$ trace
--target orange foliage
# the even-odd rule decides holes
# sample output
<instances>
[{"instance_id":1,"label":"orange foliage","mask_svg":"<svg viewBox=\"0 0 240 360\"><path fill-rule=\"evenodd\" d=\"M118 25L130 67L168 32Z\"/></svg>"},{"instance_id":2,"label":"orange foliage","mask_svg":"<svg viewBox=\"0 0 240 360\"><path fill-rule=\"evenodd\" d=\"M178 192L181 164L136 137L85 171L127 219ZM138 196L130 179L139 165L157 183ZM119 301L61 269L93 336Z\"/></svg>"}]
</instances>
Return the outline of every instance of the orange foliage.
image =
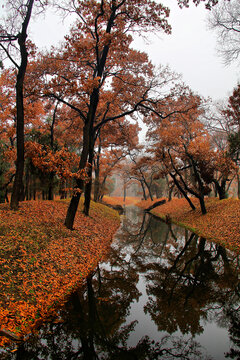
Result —
<instances>
[{"instance_id":1,"label":"orange foliage","mask_svg":"<svg viewBox=\"0 0 240 360\"><path fill-rule=\"evenodd\" d=\"M99 204L92 203L89 217L85 217L79 210L76 219L74 232L63 227L63 222L67 208L67 201L29 201L22 202L18 212L10 212L8 205L0 204L0 262L1 266L0 299L0 321L1 327L21 336L23 336L34 328L45 318L55 314L57 306L61 305L75 288L83 283L87 275L96 268L98 262L107 252L113 235L119 225L119 217L115 211ZM5 337L0 337L0 345L5 345L9 342Z\"/></svg>"},{"instance_id":2,"label":"orange foliage","mask_svg":"<svg viewBox=\"0 0 240 360\"><path fill-rule=\"evenodd\" d=\"M149 207L155 203L156 201L165 200L163 199L168 200L164 197L160 198L158 198L153 200L153 202L149 197L147 200L143 200L139 202L138 201L136 205L141 208L145 209Z\"/></svg>"},{"instance_id":3,"label":"orange foliage","mask_svg":"<svg viewBox=\"0 0 240 360\"><path fill-rule=\"evenodd\" d=\"M26 153L26 157L30 158L33 162L34 166L40 169L44 172L55 172L59 177L64 178L71 178L82 179L88 181L87 171L84 169L74 172L70 171L75 167L76 169L79 162L79 157L75 153L71 152L64 148L54 152L48 146L44 146L38 143L28 141L25 145Z\"/></svg>"},{"instance_id":4,"label":"orange foliage","mask_svg":"<svg viewBox=\"0 0 240 360\"><path fill-rule=\"evenodd\" d=\"M240 209L240 201L237 199L229 199L219 200L215 198L207 198L206 201L207 214L202 215L198 203L197 199L191 199L196 207L195 211L192 210L186 200L184 198L180 199L174 199L150 211L155 215L165 219L167 217L173 222L188 228L201 236L214 241L240 254L240 233L239 229ZM150 205L147 203L144 207L144 202L142 202L141 206L146 208Z\"/></svg>"},{"instance_id":5,"label":"orange foliage","mask_svg":"<svg viewBox=\"0 0 240 360\"><path fill-rule=\"evenodd\" d=\"M114 197L106 196L106 194L103 198L103 202L110 205L131 205L136 204L139 200L139 198L137 197L126 197L125 202L124 201L123 197Z\"/></svg>"}]
</instances>

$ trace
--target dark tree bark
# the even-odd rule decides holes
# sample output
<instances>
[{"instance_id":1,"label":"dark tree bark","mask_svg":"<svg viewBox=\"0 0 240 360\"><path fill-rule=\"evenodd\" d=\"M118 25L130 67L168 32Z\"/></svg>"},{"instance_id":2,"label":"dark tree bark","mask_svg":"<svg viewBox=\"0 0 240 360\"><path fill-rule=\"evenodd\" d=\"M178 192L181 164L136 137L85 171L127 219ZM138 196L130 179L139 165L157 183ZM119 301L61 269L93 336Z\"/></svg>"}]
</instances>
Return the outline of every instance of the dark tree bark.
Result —
<instances>
[{"instance_id":1,"label":"dark tree bark","mask_svg":"<svg viewBox=\"0 0 240 360\"><path fill-rule=\"evenodd\" d=\"M17 118L16 130L17 142L17 152L16 169L15 180L13 186L13 190L11 198L11 202L10 204L11 208L15 210L18 209L19 201L23 200L24 187L23 184L24 162L24 118L23 95L23 84L27 63L27 53L26 51L25 56L22 62L22 68L20 68L17 76L16 91Z\"/></svg>"},{"instance_id":2,"label":"dark tree bark","mask_svg":"<svg viewBox=\"0 0 240 360\"><path fill-rule=\"evenodd\" d=\"M152 202L153 200L153 198L151 190L151 184L149 185L145 179L145 177L142 178L145 180L143 180L146 187L148 191L150 199L151 199Z\"/></svg>"},{"instance_id":3,"label":"dark tree bark","mask_svg":"<svg viewBox=\"0 0 240 360\"><path fill-rule=\"evenodd\" d=\"M194 205L188 196L187 193L180 184L176 178L176 176L174 174L170 173L169 174L172 178L174 182L174 183L177 187L179 190L183 195L188 202L191 208L194 210L196 209Z\"/></svg>"},{"instance_id":4,"label":"dark tree bark","mask_svg":"<svg viewBox=\"0 0 240 360\"><path fill-rule=\"evenodd\" d=\"M202 214L205 215L207 212L204 199L203 197L199 197L199 200Z\"/></svg>"},{"instance_id":5,"label":"dark tree bark","mask_svg":"<svg viewBox=\"0 0 240 360\"><path fill-rule=\"evenodd\" d=\"M147 200L146 191L145 190L144 183L145 182L141 181L140 182L142 188L144 200Z\"/></svg>"},{"instance_id":6,"label":"dark tree bark","mask_svg":"<svg viewBox=\"0 0 240 360\"><path fill-rule=\"evenodd\" d=\"M199 201L201 209L201 211L203 215L207 213L205 204L204 199L204 185L202 181L195 162L191 155L186 151L186 153L188 156L191 162L191 167L192 165L194 175L196 179L196 183L198 184L198 191L193 190L192 188L188 186L183 177L181 173L174 165L170 152L170 150L168 150L168 151L172 166L174 170L179 177L183 186L181 186L175 175L171 173L169 173L172 178L173 178L174 182L183 195L189 203L192 209L195 210L195 207L188 196L187 193L188 192L196 197Z\"/></svg>"},{"instance_id":7,"label":"dark tree bark","mask_svg":"<svg viewBox=\"0 0 240 360\"><path fill-rule=\"evenodd\" d=\"M81 170L85 168L88 158L91 144L90 143L91 141L94 147L94 140L95 135L93 130L93 126L94 122L99 101L99 88L94 88L92 92L90 97L89 108L87 116L85 120L83 135L83 147L80 161L79 170ZM66 215L65 224L67 228L72 229L80 198L80 193L78 193L77 196L73 195ZM106 62L109 51L109 44L106 44L103 49L100 57L97 47L96 53L97 59L96 73L96 77L102 78L105 67ZM110 34L115 21L117 7L114 5L112 8L112 12L109 18L106 29L106 33ZM84 182L80 179L77 184L81 191L83 190ZM88 186L88 193L91 192L91 181Z\"/></svg>"},{"instance_id":8,"label":"dark tree bark","mask_svg":"<svg viewBox=\"0 0 240 360\"><path fill-rule=\"evenodd\" d=\"M29 198L30 194L29 194L30 178L30 172L28 167L25 172L25 198L26 200L30 200Z\"/></svg>"},{"instance_id":9,"label":"dark tree bark","mask_svg":"<svg viewBox=\"0 0 240 360\"><path fill-rule=\"evenodd\" d=\"M237 178L237 183L238 187L237 185L238 193L238 199L240 199L240 177L238 173Z\"/></svg>"},{"instance_id":10,"label":"dark tree bark","mask_svg":"<svg viewBox=\"0 0 240 360\"><path fill-rule=\"evenodd\" d=\"M215 178L213 181L215 185L216 190L219 197L219 200L225 199L226 197L226 184L227 180L226 179L222 179L220 184Z\"/></svg>"},{"instance_id":11,"label":"dark tree bark","mask_svg":"<svg viewBox=\"0 0 240 360\"><path fill-rule=\"evenodd\" d=\"M94 201L97 202L99 201L100 197L100 188L99 173L99 169L96 169L95 167L94 173L95 171L94 187Z\"/></svg>"},{"instance_id":12,"label":"dark tree bark","mask_svg":"<svg viewBox=\"0 0 240 360\"><path fill-rule=\"evenodd\" d=\"M94 163L94 171L95 175L94 184L94 200L95 202L99 201L100 195L100 178L99 180L100 172L100 162L101 144L101 139L99 135L99 140L98 151L96 156L96 160Z\"/></svg>"},{"instance_id":13,"label":"dark tree bark","mask_svg":"<svg viewBox=\"0 0 240 360\"><path fill-rule=\"evenodd\" d=\"M49 200L53 200L54 196L54 190L53 192L54 188L53 182L54 180L54 173L50 173L49 176L48 192L48 194L47 199Z\"/></svg>"},{"instance_id":14,"label":"dark tree bark","mask_svg":"<svg viewBox=\"0 0 240 360\"><path fill-rule=\"evenodd\" d=\"M84 186L84 182L81 178L76 181L76 191L73 195L70 202L67 212L65 220L65 226L69 229L73 229L73 226L75 217L78 207L78 206ZM88 158L89 153L90 129L90 121L86 122L83 131L83 145L79 166L79 170L83 170L85 168Z\"/></svg>"},{"instance_id":15,"label":"dark tree bark","mask_svg":"<svg viewBox=\"0 0 240 360\"><path fill-rule=\"evenodd\" d=\"M91 139L94 139L94 135L92 135L90 139L90 145L88 163L88 175L89 179L85 186L85 194L84 209L84 213L87 217L89 214L90 205L91 199L92 179L92 169L94 154L94 140Z\"/></svg>"},{"instance_id":16,"label":"dark tree bark","mask_svg":"<svg viewBox=\"0 0 240 360\"><path fill-rule=\"evenodd\" d=\"M29 23L33 6L34 0L30 0L28 4L28 8L26 16L22 25L22 29L18 36L18 43L20 48L21 58L21 63L18 69L16 85L16 98L17 120L16 126L17 144L17 150L16 171L10 205L12 209L17 210L19 205L19 201L24 200L23 172L24 174L24 116L23 93L23 88L25 75L27 67L28 59L28 55L26 45L27 34L27 30Z\"/></svg>"},{"instance_id":17,"label":"dark tree bark","mask_svg":"<svg viewBox=\"0 0 240 360\"><path fill-rule=\"evenodd\" d=\"M52 121L50 128L50 146L52 150L53 152L54 150L54 128L56 120L56 116L57 108L59 104L59 102L58 100L54 109ZM50 172L48 180L49 180L48 187L48 195L47 199L49 200L53 200L54 196L54 177L55 173L54 172Z\"/></svg>"},{"instance_id":18,"label":"dark tree bark","mask_svg":"<svg viewBox=\"0 0 240 360\"><path fill-rule=\"evenodd\" d=\"M156 202L152 205L146 209L145 208L145 212L149 212L150 211L156 207L157 207L166 203L166 200L164 199Z\"/></svg>"},{"instance_id":19,"label":"dark tree bark","mask_svg":"<svg viewBox=\"0 0 240 360\"><path fill-rule=\"evenodd\" d=\"M5 203L5 192L2 190L0 190L0 203Z\"/></svg>"}]
</instances>

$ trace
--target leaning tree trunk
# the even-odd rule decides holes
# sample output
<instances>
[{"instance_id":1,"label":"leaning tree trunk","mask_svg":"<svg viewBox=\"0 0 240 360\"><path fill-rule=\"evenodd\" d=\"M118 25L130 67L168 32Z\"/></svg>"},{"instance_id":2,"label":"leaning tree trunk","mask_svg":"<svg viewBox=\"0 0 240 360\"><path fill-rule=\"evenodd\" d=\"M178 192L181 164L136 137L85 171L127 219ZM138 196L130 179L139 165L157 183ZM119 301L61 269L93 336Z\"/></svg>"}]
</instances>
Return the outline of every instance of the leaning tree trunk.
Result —
<instances>
[{"instance_id":1,"label":"leaning tree trunk","mask_svg":"<svg viewBox=\"0 0 240 360\"><path fill-rule=\"evenodd\" d=\"M84 182L81 178L76 181L77 185L74 193L71 199L67 212L65 220L65 223L64 223L67 228L72 230L73 228L74 221L78 206L84 186ZM85 167L87 162L89 151L89 138L90 132L89 130L90 124L89 120L85 125L83 131L83 145L79 166L79 170L83 170Z\"/></svg>"},{"instance_id":2,"label":"leaning tree trunk","mask_svg":"<svg viewBox=\"0 0 240 360\"><path fill-rule=\"evenodd\" d=\"M171 173L169 173L169 174L172 178L174 182L174 183L177 187L179 190L183 195L189 204L193 211L194 210L197 208L195 206L190 199L187 194L187 193L182 187L179 183L178 180L177 180L175 175Z\"/></svg>"},{"instance_id":3,"label":"leaning tree trunk","mask_svg":"<svg viewBox=\"0 0 240 360\"><path fill-rule=\"evenodd\" d=\"M201 211L204 216L207 212L204 199L204 196L199 196L199 198L197 199L199 199Z\"/></svg>"},{"instance_id":4,"label":"leaning tree trunk","mask_svg":"<svg viewBox=\"0 0 240 360\"><path fill-rule=\"evenodd\" d=\"M67 213L65 220L65 223L64 223L67 228L72 230L73 228L74 221L78 206L80 200L84 185L84 181L82 180L77 180L77 186L75 190L75 192L72 197L68 208ZM79 167L80 171L82 169L84 169L85 165L83 167L81 164L81 168Z\"/></svg>"}]
</instances>

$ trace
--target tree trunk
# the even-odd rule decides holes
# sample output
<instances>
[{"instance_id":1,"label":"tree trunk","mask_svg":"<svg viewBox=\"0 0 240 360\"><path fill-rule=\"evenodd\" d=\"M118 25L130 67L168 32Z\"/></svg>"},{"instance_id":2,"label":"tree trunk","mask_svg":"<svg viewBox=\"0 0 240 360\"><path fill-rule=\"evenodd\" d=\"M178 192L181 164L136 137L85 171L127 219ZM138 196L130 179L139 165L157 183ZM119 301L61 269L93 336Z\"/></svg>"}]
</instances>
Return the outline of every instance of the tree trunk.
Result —
<instances>
[{"instance_id":1,"label":"tree trunk","mask_svg":"<svg viewBox=\"0 0 240 360\"><path fill-rule=\"evenodd\" d=\"M152 202L153 200L153 196L152 195L151 188L147 183L145 180L144 182L148 190L149 196L151 200Z\"/></svg>"},{"instance_id":2,"label":"tree trunk","mask_svg":"<svg viewBox=\"0 0 240 360\"><path fill-rule=\"evenodd\" d=\"M124 204L126 200L126 192L127 188L126 183L124 180L123 191L123 200Z\"/></svg>"},{"instance_id":3,"label":"tree trunk","mask_svg":"<svg viewBox=\"0 0 240 360\"><path fill-rule=\"evenodd\" d=\"M166 203L166 201L164 198L163 200L157 201L152 205L144 210L145 212L149 212L156 207L160 206Z\"/></svg>"},{"instance_id":4,"label":"tree trunk","mask_svg":"<svg viewBox=\"0 0 240 360\"><path fill-rule=\"evenodd\" d=\"M67 228L72 230L73 229L73 225L74 221L78 206L81 195L81 194L82 193L78 192L72 196L68 209L67 214L65 220L65 225Z\"/></svg>"},{"instance_id":5,"label":"tree trunk","mask_svg":"<svg viewBox=\"0 0 240 360\"><path fill-rule=\"evenodd\" d=\"M101 140L99 136L99 142L98 151L94 165L95 178L94 183L94 200L95 202L99 201L100 193L100 178L99 180L100 172L100 162L101 144Z\"/></svg>"},{"instance_id":6,"label":"tree trunk","mask_svg":"<svg viewBox=\"0 0 240 360\"><path fill-rule=\"evenodd\" d=\"M91 199L92 179L92 168L94 153L94 146L95 145L91 144L91 148L89 151L89 155L88 164L89 162L88 173L89 181L86 183L85 188L85 193L84 210L84 214L87 216L89 216L89 212Z\"/></svg>"},{"instance_id":7,"label":"tree trunk","mask_svg":"<svg viewBox=\"0 0 240 360\"><path fill-rule=\"evenodd\" d=\"M221 182L221 186L217 180L214 180L215 186L217 191L218 197L219 195L219 200L221 200L226 198L226 180L222 180Z\"/></svg>"},{"instance_id":8,"label":"tree trunk","mask_svg":"<svg viewBox=\"0 0 240 360\"><path fill-rule=\"evenodd\" d=\"M92 141L92 146L94 146L94 134L93 127L97 109L99 101L99 88L94 88L91 94L88 113L86 118L84 127L83 132L83 148L82 152L79 167L79 171L85 168L88 156L89 155L90 141ZM72 229L80 197L78 194L76 197L74 195L70 203L65 221L66 228ZM103 48L100 59L99 59L96 73L97 77L102 78L109 50L109 44L105 44ZM116 8L115 5L112 9L112 13L108 22L106 33L110 34L112 28L114 24ZM82 191L83 188L83 181L78 181L78 185Z\"/></svg>"},{"instance_id":9,"label":"tree trunk","mask_svg":"<svg viewBox=\"0 0 240 360\"><path fill-rule=\"evenodd\" d=\"M147 200L146 192L145 191L144 184L141 180L140 183L142 188L144 200Z\"/></svg>"},{"instance_id":10,"label":"tree trunk","mask_svg":"<svg viewBox=\"0 0 240 360\"><path fill-rule=\"evenodd\" d=\"M204 197L201 197L200 195L199 200L202 214L205 215L207 213L204 200Z\"/></svg>"},{"instance_id":11,"label":"tree trunk","mask_svg":"<svg viewBox=\"0 0 240 360\"><path fill-rule=\"evenodd\" d=\"M49 200L53 200L54 196L53 190L54 188L53 182L54 178L54 173L50 173L49 178L48 193L48 197L47 199Z\"/></svg>"},{"instance_id":12,"label":"tree trunk","mask_svg":"<svg viewBox=\"0 0 240 360\"><path fill-rule=\"evenodd\" d=\"M85 196L84 205L84 211L83 211L86 216L89 216L89 211L90 207L91 197L92 181L91 174L89 174L90 178L90 179L87 184L86 182L84 196Z\"/></svg>"},{"instance_id":13,"label":"tree trunk","mask_svg":"<svg viewBox=\"0 0 240 360\"><path fill-rule=\"evenodd\" d=\"M0 190L0 203L5 203L5 190Z\"/></svg>"},{"instance_id":14,"label":"tree trunk","mask_svg":"<svg viewBox=\"0 0 240 360\"><path fill-rule=\"evenodd\" d=\"M23 180L24 166L24 118L23 95L23 83L25 71L20 68L17 76L16 91L16 96L17 118L16 125L17 147L16 173L14 181L13 188L10 205L12 210L17 210L19 205L19 201L23 200L24 192ZM27 54L26 56L26 60L25 68L27 63Z\"/></svg>"},{"instance_id":15,"label":"tree trunk","mask_svg":"<svg viewBox=\"0 0 240 360\"><path fill-rule=\"evenodd\" d=\"M16 85L16 103L17 115L16 126L17 146L17 150L16 171L11 199L10 207L15 210L18 209L19 201L23 200L24 198L23 176L24 170L24 116L23 93L23 87L26 70L27 69L28 55L26 45L27 34L27 30L31 15L34 0L30 0L28 3L26 16L23 22L21 31L18 35L18 41L20 49L21 57L21 63L18 69Z\"/></svg>"},{"instance_id":16,"label":"tree trunk","mask_svg":"<svg viewBox=\"0 0 240 360\"><path fill-rule=\"evenodd\" d=\"M33 176L33 199L36 200L36 190L37 192L36 187L36 178L34 174Z\"/></svg>"},{"instance_id":17,"label":"tree trunk","mask_svg":"<svg viewBox=\"0 0 240 360\"><path fill-rule=\"evenodd\" d=\"M53 186L50 182L48 189L48 198L46 199L50 200L53 200L54 196L53 195Z\"/></svg>"},{"instance_id":18,"label":"tree trunk","mask_svg":"<svg viewBox=\"0 0 240 360\"><path fill-rule=\"evenodd\" d=\"M196 209L194 205L188 196L186 191L182 188L177 180L175 175L171 173L168 174L172 177L172 178L175 184L180 191L188 202L191 208L194 210Z\"/></svg>"},{"instance_id":19,"label":"tree trunk","mask_svg":"<svg viewBox=\"0 0 240 360\"><path fill-rule=\"evenodd\" d=\"M238 194L238 199L240 199L240 176L238 173L237 178L237 187L238 193L237 196Z\"/></svg>"},{"instance_id":20,"label":"tree trunk","mask_svg":"<svg viewBox=\"0 0 240 360\"><path fill-rule=\"evenodd\" d=\"M60 187L59 191L60 199L64 199L66 198L65 195L66 192L65 187L65 181L61 179L60 182Z\"/></svg>"},{"instance_id":21,"label":"tree trunk","mask_svg":"<svg viewBox=\"0 0 240 360\"><path fill-rule=\"evenodd\" d=\"M168 201L171 201L172 199L172 194L174 187L175 186L172 186L168 188Z\"/></svg>"},{"instance_id":22,"label":"tree trunk","mask_svg":"<svg viewBox=\"0 0 240 360\"><path fill-rule=\"evenodd\" d=\"M83 191L84 185L84 181L80 179L78 180L77 181L77 192L74 193L70 202L67 212L65 220L65 223L64 223L67 228L72 230L73 228L74 221L78 206L82 191ZM87 162L89 151L90 129L90 125L89 120L85 125L83 131L83 145L79 166L79 170L83 170L85 167Z\"/></svg>"},{"instance_id":23,"label":"tree trunk","mask_svg":"<svg viewBox=\"0 0 240 360\"><path fill-rule=\"evenodd\" d=\"M9 203L8 194L8 190L6 187L5 194L5 199L7 203Z\"/></svg>"},{"instance_id":24,"label":"tree trunk","mask_svg":"<svg viewBox=\"0 0 240 360\"><path fill-rule=\"evenodd\" d=\"M29 169L27 168L25 175L25 199L28 200L29 200L29 190L30 178Z\"/></svg>"},{"instance_id":25,"label":"tree trunk","mask_svg":"<svg viewBox=\"0 0 240 360\"><path fill-rule=\"evenodd\" d=\"M99 172L97 171L95 171L94 187L94 201L97 202L99 201L100 195L100 189L99 176Z\"/></svg>"}]
</instances>

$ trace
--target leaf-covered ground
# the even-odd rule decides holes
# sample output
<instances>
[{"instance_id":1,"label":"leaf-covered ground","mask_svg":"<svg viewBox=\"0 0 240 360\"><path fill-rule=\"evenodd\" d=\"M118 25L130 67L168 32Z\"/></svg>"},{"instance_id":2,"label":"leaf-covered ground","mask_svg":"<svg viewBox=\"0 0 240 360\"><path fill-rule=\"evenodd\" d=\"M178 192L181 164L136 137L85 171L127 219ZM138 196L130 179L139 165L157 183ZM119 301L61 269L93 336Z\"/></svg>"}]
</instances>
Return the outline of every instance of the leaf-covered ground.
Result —
<instances>
[{"instance_id":1,"label":"leaf-covered ground","mask_svg":"<svg viewBox=\"0 0 240 360\"><path fill-rule=\"evenodd\" d=\"M131 205L135 204L140 201L138 200L141 198L137 197L126 197L125 202L124 201L123 197L116 197L106 196L106 194L103 198L103 202L110 205Z\"/></svg>"},{"instance_id":2,"label":"leaf-covered ground","mask_svg":"<svg viewBox=\"0 0 240 360\"><path fill-rule=\"evenodd\" d=\"M219 243L224 246L239 253L240 253L240 201L237 199L229 199L219 200L215 198L207 198L206 201L207 214L202 216L197 198L192 200L197 208L194 212L185 199L173 199L169 202L167 202L163 205L154 208L151 212L155 215L165 219L170 217L172 222L179 224L192 230L201 236ZM147 202L142 201L137 205L143 208L149 207L154 202L146 201Z\"/></svg>"},{"instance_id":3,"label":"leaf-covered ground","mask_svg":"<svg viewBox=\"0 0 240 360\"><path fill-rule=\"evenodd\" d=\"M30 201L21 203L19 212L10 211L8 204L0 204L0 323L0 327L22 336L26 334L37 326L42 320L55 312L58 306L64 302L73 289L82 284L89 273L96 268L98 262L108 251L113 236L119 225L119 217L117 212L105 206L91 202L90 217L85 217L79 209L74 226L74 231L68 230L63 224L68 204L64 201ZM6 345L8 341L6 337L0 336L0 345Z\"/></svg>"}]
</instances>

